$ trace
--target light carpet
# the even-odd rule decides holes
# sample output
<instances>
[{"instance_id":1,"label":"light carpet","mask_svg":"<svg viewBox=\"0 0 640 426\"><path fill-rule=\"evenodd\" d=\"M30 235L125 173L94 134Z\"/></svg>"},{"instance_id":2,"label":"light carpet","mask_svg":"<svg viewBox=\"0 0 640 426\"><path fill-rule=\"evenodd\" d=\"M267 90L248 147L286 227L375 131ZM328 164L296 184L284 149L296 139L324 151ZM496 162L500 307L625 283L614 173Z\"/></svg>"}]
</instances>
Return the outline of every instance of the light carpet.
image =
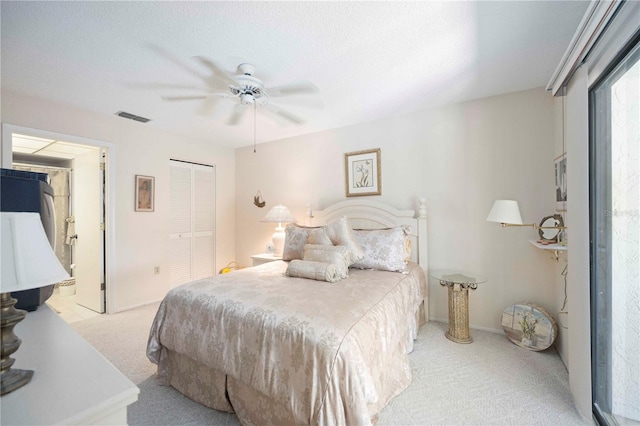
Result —
<instances>
[{"instance_id":1,"label":"light carpet","mask_svg":"<svg viewBox=\"0 0 640 426\"><path fill-rule=\"evenodd\" d=\"M422 327L410 358L413 372L413 380L409 387L392 401L381 413L378 425L585 425L589 424L578 412L573 402L568 383L568 373L554 348L541 352L528 351L513 344L503 335L472 329L473 344L457 344L444 337L448 324L431 322ZM156 385L154 376L156 368L145 356L147 336L159 303L155 303L125 312L101 316L70 324L78 332L140 388L139 400L128 408L128 421L130 425L239 425L237 416L210 409L192 401L170 387Z\"/></svg>"}]
</instances>

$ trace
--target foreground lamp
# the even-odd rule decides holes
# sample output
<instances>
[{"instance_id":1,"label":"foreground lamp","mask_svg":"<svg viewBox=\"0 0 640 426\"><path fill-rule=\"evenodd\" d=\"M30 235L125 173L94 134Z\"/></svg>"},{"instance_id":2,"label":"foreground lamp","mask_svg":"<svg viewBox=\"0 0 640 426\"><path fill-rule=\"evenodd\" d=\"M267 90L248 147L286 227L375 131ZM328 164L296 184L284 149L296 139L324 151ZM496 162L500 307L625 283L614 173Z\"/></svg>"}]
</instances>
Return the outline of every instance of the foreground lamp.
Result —
<instances>
[{"instance_id":1,"label":"foreground lamp","mask_svg":"<svg viewBox=\"0 0 640 426\"><path fill-rule=\"evenodd\" d=\"M4 395L18 389L28 383L33 375L33 370L20 370L11 368L15 361L10 355L17 351L21 343L20 339L14 334L13 329L26 315L26 311L15 309L14 305L18 301L10 296L11 292L38 288L65 280L70 277L58 260L49 243L38 213L22 212L0 212L1 220L0 235L1 242L0 321L1 343L0 377L1 391L0 395Z\"/></svg>"},{"instance_id":2,"label":"foreground lamp","mask_svg":"<svg viewBox=\"0 0 640 426\"><path fill-rule=\"evenodd\" d=\"M544 219L540 225L533 223L527 224L523 224L519 208L517 201L511 200L496 200L486 220L490 222L495 222L499 223L504 227L521 226L532 227L535 229L554 229L558 230L567 229L562 223L561 216L556 219L554 215ZM553 226L547 226L548 223L553 223ZM550 218L550 221L545 220Z\"/></svg>"},{"instance_id":3,"label":"foreground lamp","mask_svg":"<svg viewBox=\"0 0 640 426\"><path fill-rule=\"evenodd\" d=\"M275 256L277 257L282 256L284 244L285 236L284 228L282 226L283 223L291 223L295 221L288 208L280 204L275 205L260 222L263 222L279 223L278 224L272 237L273 244L275 249Z\"/></svg>"}]
</instances>

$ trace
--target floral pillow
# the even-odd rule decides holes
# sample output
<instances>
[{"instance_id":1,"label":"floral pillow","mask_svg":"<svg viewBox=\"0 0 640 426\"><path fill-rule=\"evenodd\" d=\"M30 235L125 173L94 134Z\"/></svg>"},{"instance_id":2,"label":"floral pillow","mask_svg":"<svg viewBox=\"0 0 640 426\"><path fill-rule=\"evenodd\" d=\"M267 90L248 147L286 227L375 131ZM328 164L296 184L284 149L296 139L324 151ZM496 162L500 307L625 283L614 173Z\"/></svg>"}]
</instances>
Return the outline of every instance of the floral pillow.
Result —
<instances>
[{"instance_id":1,"label":"floral pillow","mask_svg":"<svg viewBox=\"0 0 640 426\"><path fill-rule=\"evenodd\" d=\"M337 246L339 245L347 247L349 251L349 263L350 265L360 260L364 257L364 253L358 242L355 238L353 231L346 216L342 216L342 217L325 226L325 232L333 244Z\"/></svg>"},{"instance_id":2,"label":"floral pillow","mask_svg":"<svg viewBox=\"0 0 640 426\"><path fill-rule=\"evenodd\" d=\"M320 229L317 227L305 227L293 224L289 224L285 229L285 239L283 251L283 260L302 259L303 248L307 243L310 232L316 229Z\"/></svg>"},{"instance_id":3,"label":"floral pillow","mask_svg":"<svg viewBox=\"0 0 640 426\"><path fill-rule=\"evenodd\" d=\"M306 244L333 245L323 226L302 226L294 224L290 224L285 228L284 247L282 251L282 260L302 259L302 250Z\"/></svg>"},{"instance_id":4,"label":"floral pillow","mask_svg":"<svg viewBox=\"0 0 640 426\"><path fill-rule=\"evenodd\" d=\"M410 241L408 237L409 229L405 227L396 227L392 228L371 230L354 230L354 234L355 238L363 249L364 255L363 259L351 265L351 267L361 269L371 269L387 271L397 271L402 272L406 270L406 265L410 258L410 254L411 250Z\"/></svg>"}]
</instances>

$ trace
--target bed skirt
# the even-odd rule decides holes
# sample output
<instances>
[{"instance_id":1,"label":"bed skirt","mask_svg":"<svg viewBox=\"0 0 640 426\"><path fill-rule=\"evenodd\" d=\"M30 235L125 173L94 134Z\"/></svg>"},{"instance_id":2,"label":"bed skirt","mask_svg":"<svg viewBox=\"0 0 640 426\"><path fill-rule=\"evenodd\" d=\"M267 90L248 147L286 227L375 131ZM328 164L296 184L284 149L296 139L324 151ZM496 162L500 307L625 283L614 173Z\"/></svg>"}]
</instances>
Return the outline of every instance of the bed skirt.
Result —
<instances>
[{"instance_id":1,"label":"bed skirt","mask_svg":"<svg viewBox=\"0 0 640 426\"><path fill-rule=\"evenodd\" d=\"M217 370L204 365L187 356L164 348L164 350L170 373L168 383L181 393L193 400L208 407L225 412L235 412L242 425L297 425L293 414L284 397L277 401L233 378ZM388 368L378 372L379 390L388 392L379 395L377 403L369 405L369 410L372 425L376 423L380 411L387 405L390 400L402 392L411 382L408 354L412 351L419 327L425 323L424 301L415 314L415 321L409 329L407 339L401 339L401 343L389 356ZM387 381L398 383L398 377L407 377L399 387L386 386Z\"/></svg>"}]
</instances>

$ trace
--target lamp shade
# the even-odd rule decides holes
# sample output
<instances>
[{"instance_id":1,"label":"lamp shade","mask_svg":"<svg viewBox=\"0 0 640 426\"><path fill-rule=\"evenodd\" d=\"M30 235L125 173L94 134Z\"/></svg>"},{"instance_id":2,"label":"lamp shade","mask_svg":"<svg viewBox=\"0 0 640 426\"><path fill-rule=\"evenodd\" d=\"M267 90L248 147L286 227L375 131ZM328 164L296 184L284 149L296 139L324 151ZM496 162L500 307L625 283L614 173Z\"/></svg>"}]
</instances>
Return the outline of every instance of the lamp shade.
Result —
<instances>
[{"instance_id":1,"label":"lamp shade","mask_svg":"<svg viewBox=\"0 0 640 426\"><path fill-rule=\"evenodd\" d=\"M281 204L277 204L276 206L272 207L265 217L260 222L285 223L290 223L295 222L295 220L287 207Z\"/></svg>"},{"instance_id":2,"label":"lamp shade","mask_svg":"<svg viewBox=\"0 0 640 426\"><path fill-rule=\"evenodd\" d=\"M24 212L1 212L1 226L0 230L1 248L1 271L0 292L5 293L43 287L69 278L68 274L61 265L49 243L38 213Z\"/></svg>"},{"instance_id":3,"label":"lamp shade","mask_svg":"<svg viewBox=\"0 0 640 426\"><path fill-rule=\"evenodd\" d=\"M492 222L508 224L522 225L523 223L517 201L511 200L496 200L486 220Z\"/></svg>"}]
</instances>

